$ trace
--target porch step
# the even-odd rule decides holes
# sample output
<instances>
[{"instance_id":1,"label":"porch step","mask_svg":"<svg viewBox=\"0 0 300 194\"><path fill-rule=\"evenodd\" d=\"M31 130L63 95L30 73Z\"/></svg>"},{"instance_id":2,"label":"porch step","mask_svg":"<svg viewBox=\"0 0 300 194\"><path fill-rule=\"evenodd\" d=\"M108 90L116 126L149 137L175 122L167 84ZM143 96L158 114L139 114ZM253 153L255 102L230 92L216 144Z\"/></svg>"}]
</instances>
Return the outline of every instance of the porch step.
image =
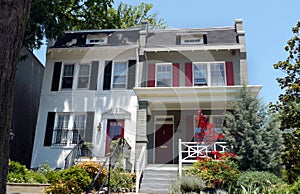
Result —
<instances>
[{"instance_id":1,"label":"porch step","mask_svg":"<svg viewBox=\"0 0 300 194\"><path fill-rule=\"evenodd\" d=\"M169 193L169 188L172 182L178 175L178 165L176 164L150 164L149 166L148 164L143 174L142 182L141 183L141 187L139 191L141 193L165 194Z\"/></svg>"}]
</instances>

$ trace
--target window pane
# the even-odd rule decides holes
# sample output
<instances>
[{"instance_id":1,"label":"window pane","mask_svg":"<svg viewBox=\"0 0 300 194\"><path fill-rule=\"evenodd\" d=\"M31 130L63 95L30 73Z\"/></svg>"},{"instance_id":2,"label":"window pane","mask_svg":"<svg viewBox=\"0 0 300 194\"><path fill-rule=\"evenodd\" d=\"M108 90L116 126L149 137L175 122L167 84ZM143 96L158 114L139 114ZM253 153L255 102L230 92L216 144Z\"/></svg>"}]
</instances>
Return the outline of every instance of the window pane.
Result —
<instances>
[{"instance_id":1,"label":"window pane","mask_svg":"<svg viewBox=\"0 0 300 194\"><path fill-rule=\"evenodd\" d=\"M196 86L200 86L207 85L207 64L194 64L194 85Z\"/></svg>"},{"instance_id":2,"label":"window pane","mask_svg":"<svg viewBox=\"0 0 300 194\"><path fill-rule=\"evenodd\" d=\"M73 76L74 72L74 65L64 65L64 69L63 76Z\"/></svg>"},{"instance_id":3,"label":"window pane","mask_svg":"<svg viewBox=\"0 0 300 194\"><path fill-rule=\"evenodd\" d=\"M74 70L74 66L73 64L71 65L64 65L64 68L62 80L62 84L61 88L63 89L72 88L73 82Z\"/></svg>"},{"instance_id":4,"label":"window pane","mask_svg":"<svg viewBox=\"0 0 300 194\"><path fill-rule=\"evenodd\" d=\"M86 125L86 117L83 113L82 115L74 115L74 120L72 134L72 140L71 144L77 144L80 140L84 138L84 134Z\"/></svg>"},{"instance_id":5,"label":"window pane","mask_svg":"<svg viewBox=\"0 0 300 194\"><path fill-rule=\"evenodd\" d=\"M89 76L89 72L90 66L88 65L80 65L79 72L79 76Z\"/></svg>"},{"instance_id":6,"label":"window pane","mask_svg":"<svg viewBox=\"0 0 300 194\"><path fill-rule=\"evenodd\" d=\"M124 88L126 87L127 77L127 64L125 63L115 63L114 65L113 82L113 88Z\"/></svg>"},{"instance_id":7,"label":"window pane","mask_svg":"<svg viewBox=\"0 0 300 194\"><path fill-rule=\"evenodd\" d=\"M216 64L211 64L210 69L211 67L211 85L214 86L224 86L225 84L225 77L224 64L222 63L214 63Z\"/></svg>"},{"instance_id":8,"label":"window pane","mask_svg":"<svg viewBox=\"0 0 300 194\"><path fill-rule=\"evenodd\" d=\"M171 65L157 65L157 70L156 75L157 79L156 86L159 87L167 87L171 86L172 77L171 76Z\"/></svg>"}]
</instances>

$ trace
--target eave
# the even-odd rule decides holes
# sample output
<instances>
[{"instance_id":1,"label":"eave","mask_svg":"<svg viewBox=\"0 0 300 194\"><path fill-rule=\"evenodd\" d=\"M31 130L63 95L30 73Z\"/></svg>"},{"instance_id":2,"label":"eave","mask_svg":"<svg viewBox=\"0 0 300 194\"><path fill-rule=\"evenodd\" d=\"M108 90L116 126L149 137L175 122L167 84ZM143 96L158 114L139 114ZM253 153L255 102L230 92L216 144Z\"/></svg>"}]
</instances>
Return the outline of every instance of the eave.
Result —
<instances>
[{"instance_id":1,"label":"eave","mask_svg":"<svg viewBox=\"0 0 300 194\"><path fill-rule=\"evenodd\" d=\"M203 86L199 87L135 87L134 90L137 96L139 101L147 101L150 108L152 105L152 109L159 109L163 106L164 108L171 109L189 109L195 106L202 106L208 109L218 109L222 108L230 109L232 102L236 100L236 96L243 86ZM257 96L262 87L261 85L248 85L247 88L251 95ZM157 105L160 104L160 106Z\"/></svg>"}]
</instances>

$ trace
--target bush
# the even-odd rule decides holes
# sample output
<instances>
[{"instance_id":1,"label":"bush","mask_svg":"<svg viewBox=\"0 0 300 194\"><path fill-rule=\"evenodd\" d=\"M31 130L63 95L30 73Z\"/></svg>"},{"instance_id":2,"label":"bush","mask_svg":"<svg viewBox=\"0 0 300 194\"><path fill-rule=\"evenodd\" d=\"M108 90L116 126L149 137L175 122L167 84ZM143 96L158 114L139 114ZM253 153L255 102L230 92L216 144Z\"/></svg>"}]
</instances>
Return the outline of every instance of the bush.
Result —
<instances>
[{"instance_id":1,"label":"bush","mask_svg":"<svg viewBox=\"0 0 300 194\"><path fill-rule=\"evenodd\" d=\"M173 181L169 189L170 193L178 193L194 192L198 192L202 191L205 187L205 182L201 179L197 177L193 176L183 176Z\"/></svg>"},{"instance_id":2,"label":"bush","mask_svg":"<svg viewBox=\"0 0 300 194\"><path fill-rule=\"evenodd\" d=\"M291 194L298 194L300 191L300 178L299 176L297 181L296 181L290 186L289 191Z\"/></svg>"},{"instance_id":3,"label":"bush","mask_svg":"<svg viewBox=\"0 0 300 194\"><path fill-rule=\"evenodd\" d=\"M225 188L227 189L233 185L234 185L240 173L239 169L238 171L238 166L229 158L224 158L221 160L213 160L210 158L202 158L197 162L193 164L191 168L187 169L185 173L187 177L188 176L195 176L200 178L206 182L206 187L211 188Z\"/></svg>"},{"instance_id":4,"label":"bush","mask_svg":"<svg viewBox=\"0 0 300 194\"><path fill-rule=\"evenodd\" d=\"M9 171L7 176L7 180L8 182L21 183L48 183L48 180L43 174L29 170L26 167L26 166L14 161L10 161L9 166Z\"/></svg>"},{"instance_id":5,"label":"bush","mask_svg":"<svg viewBox=\"0 0 300 194\"><path fill-rule=\"evenodd\" d=\"M71 194L69 193L76 194L81 194L82 190L76 182L71 180L67 180L69 181L61 181L53 183L48 187L45 189L45 193L50 194Z\"/></svg>"},{"instance_id":6,"label":"bush","mask_svg":"<svg viewBox=\"0 0 300 194\"><path fill-rule=\"evenodd\" d=\"M94 179L101 167L101 164L99 163L93 162L87 161L89 162L85 162L77 165L79 166L79 167L86 170L88 172L89 176L91 179L92 180ZM103 168L102 172L101 172L96 181L94 187L97 191L99 189L105 177L108 173L106 169L107 168Z\"/></svg>"},{"instance_id":7,"label":"bush","mask_svg":"<svg viewBox=\"0 0 300 194\"><path fill-rule=\"evenodd\" d=\"M110 180L110 187L112 191L117 192L123 192L124 190L128 192L129 191L133 191L135 186L135 174L129 173L121 169L111 169Z\"/></svg>"},{"instance_id":8,"label":"bush","mask_svg":"<svg viewBox=\"0 0 300 194\"><path fill-rule=\"evenodd\" d=\"M246 171L241 174L238 179L236 188L240 190L240 192L244 186L244 190L250 191L254 191L254 190L258 193L269 193L274 192L283 185L285 184L281 179L274 174L269 172L257 171Z\"/></svg>"}]
</instances>

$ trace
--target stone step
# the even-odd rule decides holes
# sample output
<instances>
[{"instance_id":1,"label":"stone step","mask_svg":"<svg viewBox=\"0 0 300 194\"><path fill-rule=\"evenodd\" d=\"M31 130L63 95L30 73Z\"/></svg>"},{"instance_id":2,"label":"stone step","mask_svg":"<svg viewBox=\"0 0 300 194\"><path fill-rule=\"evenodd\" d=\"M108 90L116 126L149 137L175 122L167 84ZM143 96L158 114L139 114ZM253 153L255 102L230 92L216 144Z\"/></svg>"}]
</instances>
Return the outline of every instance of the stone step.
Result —
<instances>
[{"instance_id":1,"label":"stone step","mask_svg":"<svg viewBox=\"0 0 300 194\"><path fill-rule=\"evenodd\" d=\"M161 193L161 194L165 193L169 193L169 188L172 182L178 175L178 165L162 164L151 164L146 167L144 172L140 190L140 192L149 193L153 193L157 194Z\"/></svg>"}]
</instances>

